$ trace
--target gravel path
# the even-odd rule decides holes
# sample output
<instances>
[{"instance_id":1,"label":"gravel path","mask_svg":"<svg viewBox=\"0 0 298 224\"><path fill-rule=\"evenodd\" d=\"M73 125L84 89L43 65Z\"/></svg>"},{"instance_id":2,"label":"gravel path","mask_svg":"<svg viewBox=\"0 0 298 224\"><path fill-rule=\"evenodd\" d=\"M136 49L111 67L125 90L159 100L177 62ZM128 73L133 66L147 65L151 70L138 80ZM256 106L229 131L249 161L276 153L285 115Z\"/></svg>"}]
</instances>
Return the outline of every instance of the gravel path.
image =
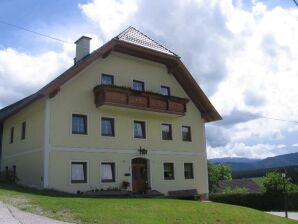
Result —
<instances>
[{"instance_id":1,"label":"gravel path","mask_svg":"<svg viewBox=\"0 0 298 224\"><path fill-rule=\"evenodd\" d=\"M0 202L0 223L11 224L72 224L70 223L69 223L58 221L45 217L37 215L22 211L12 206L4 204L5 203Z\"/></svg>"}]
</instances>

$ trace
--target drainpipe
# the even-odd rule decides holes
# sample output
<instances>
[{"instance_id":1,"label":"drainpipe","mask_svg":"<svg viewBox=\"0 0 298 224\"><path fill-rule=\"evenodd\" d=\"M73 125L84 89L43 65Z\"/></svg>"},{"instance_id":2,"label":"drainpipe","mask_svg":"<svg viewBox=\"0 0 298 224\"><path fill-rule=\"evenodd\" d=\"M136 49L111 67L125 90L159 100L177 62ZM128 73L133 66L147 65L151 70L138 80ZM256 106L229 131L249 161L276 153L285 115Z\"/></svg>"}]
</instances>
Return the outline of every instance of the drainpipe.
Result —
<instances>
[{"instance_id":1,"label":"drainpipe","mask_svg":"<svg viewBox=\"0 0 298 224\"><path fill-rule=\"evenodd\" d=\"M2 161L2 146L3 132L3 123L0 123L0 171L1 173L1 168L2 166L1 167Z\"/></svg>"}]
</instances>

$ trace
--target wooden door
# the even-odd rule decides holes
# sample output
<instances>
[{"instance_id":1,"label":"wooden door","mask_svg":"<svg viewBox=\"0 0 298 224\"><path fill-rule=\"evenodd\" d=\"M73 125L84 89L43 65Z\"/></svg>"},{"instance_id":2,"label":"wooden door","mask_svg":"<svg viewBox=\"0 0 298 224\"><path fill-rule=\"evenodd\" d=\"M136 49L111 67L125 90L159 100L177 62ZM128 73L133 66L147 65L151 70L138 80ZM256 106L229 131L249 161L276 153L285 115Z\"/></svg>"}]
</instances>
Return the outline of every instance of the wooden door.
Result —
<instances>
[{"instance_id":1,"label":"wooden door","mask_svg":"<svg viewBox=\"0 0 298 224\"><path fill-rule=\"evenodd\" d=\"M148 177L147 160L142 158L137 158L132 160L132 189L134 193L144 193L146 190L148 181Z\"/></svg>"}]
</instances>

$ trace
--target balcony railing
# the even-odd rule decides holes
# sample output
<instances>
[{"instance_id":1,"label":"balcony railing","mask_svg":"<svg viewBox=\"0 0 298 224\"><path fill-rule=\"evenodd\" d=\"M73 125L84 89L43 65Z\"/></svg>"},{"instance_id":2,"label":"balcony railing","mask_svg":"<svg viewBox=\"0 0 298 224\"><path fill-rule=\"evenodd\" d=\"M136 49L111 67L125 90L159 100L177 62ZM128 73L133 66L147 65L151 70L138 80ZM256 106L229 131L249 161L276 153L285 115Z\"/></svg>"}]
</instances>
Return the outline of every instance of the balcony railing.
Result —
<instances>
[{"instance_id":1,"label":"balcony railing","mask_svg":"<svg viewBox=\"0 0 298 224\"><path fill-rule=\"evenodd\" d=\"M106 85L99 85L94 88L95 103L97 107L104 105L108 105L115 106L124 107L142 110L146 110L156 112L168 113L173 114L184 115L186 111L186 104L188 101L188 99L172 96L165 96L157 93L149 92L143 92L132 90L131 88L125 87L114 86Z\"/></svg>"}]
</instances>

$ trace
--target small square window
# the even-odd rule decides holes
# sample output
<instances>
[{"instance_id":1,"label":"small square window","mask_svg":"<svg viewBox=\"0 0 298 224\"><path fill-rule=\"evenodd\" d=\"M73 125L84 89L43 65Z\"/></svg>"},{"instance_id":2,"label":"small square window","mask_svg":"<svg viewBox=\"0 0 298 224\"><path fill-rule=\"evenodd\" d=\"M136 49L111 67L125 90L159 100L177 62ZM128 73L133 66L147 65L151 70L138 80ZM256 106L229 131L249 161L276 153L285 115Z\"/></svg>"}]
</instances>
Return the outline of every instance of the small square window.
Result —
<instances>
[{"instance_id":1,"label":"small square window","mask_svg":"<svg viewBox=\"0 0 298 224\"><path fill-rule=\"evenodd\" d=\"M12 144L14 140L14 127L10 128L10 144Z\"/></svg>"},{"instance_id":2,"label":"small square window","mask_svg":"<svg viewBox=\"0 0 298 224\"><path fill-rule=\"evenodd\" d=\"M145 123L146 122L140 121L134 121L134 137L137 138L146 138Z\"/></svg>"},{"instance_id":3,"label":"small square window","mask_svg":"<svg viewBox=\"0 0 298 224\"><path fill-rule=\"evenodd\" d=\"M113 162L105 162L101 163L101 182L115 182L115 163Z\"/></svg>"},{"instance_id":4,"label":"small square window","mask_svg":"<svg viewBox=\"0 0 298 224\"><path fill-rule=\"evenodd\" d=\"M87 162L72 162L71 165L71 183L87 183Z\"/></svg>"},{"instance_id":5,"label":"small square window","mask_svg":"<svg viewBox=\"0 0 298 224\"><path fill-rule=\"evenodd\" d=\"M73 114L72 117L72 133L75 134L85 134L86 136L87 132L87 115L75 114Z\"/></svg>"},{"instance_id":6,"label":"small square window","mask_svg":"<svg viewBox=\"0 0 298 224\"><path fill-rule=\"evenodd\" d=\"M26 122L23 122L22 125L21 134L21 138L23 141L26 137Z\"/></svg>"},{"instance_id":7,"label":"small square window","mask_svg":"<svg viewBox=\"0 0 298 224\"><path fill-rule=\"evenodd\" d=\"M164 179L167 180L173 180L175 178L174 175L174 163L167 163L169 162L163 164L164 168Z\"/></svg>"},{"instance_id":8,"label":"small square window","mask_svg":"<svg viewBox=\"0 0 298 224\"><path fill-rule=\"evenodd\" d=\"M184 163L184 175L185 179L192 179L194 178L193 169L193 163Z\"/></svg>"},{"instance_id":9,"label":"small square window","mask_svg":"<svg viewBox=\"0 0 298 224\"><path fill-rule=\"evenodd\" d=\"M166 86L161 86L161 95L168 96L170 96L170 87Z\"/></svg>"},{"instance_id":10,"label":"small square window","mask_svg":"<svg viewBox=\"0 0 298 224\"><path fill-rule=\"evenodd\" d=\"M114 79L113 75L103 74L101 76L101 84L104 85L114 85Z\"/></svg>"},{"instance_id":11,"label":"small square window","mask_svg":"<svg viewBox=\"0 0 298 224\"><path fill-rule=\"evenodd\" d=\"M144 87L144 82L136 80L133 80L133 85L132 89L138 91L142 91L143 92L145 88Z\"/></svg>"},{"instance_id":12,"label":"small square window","mask_svg":"<svg viewBox=\"0 0 298 224\"><path fill-rule=\"evenodd\" d=\"M101 135L104 136L115 136L114 129L114 119L112 118L102 117L101 120Z\"/></svg>"},{"instance_id":13,"label":"small square window","mask_svg":"<svg viewBox=\"0 0 298 224\"><path fill-rule=\"evenodd\" d=\"M163 124L161 125L162 131L162 139L165 140L172 140L172 128L171 124Z\"/></svg>"},{"instance_id":14,"label":"small square window","mask_svg":"<svg viewBox=\"0 0 298 224\"><path fill-rule=\"evenodd\" d=\"M182 126L182 137L183 141L191 141L191 127L189 126Z\"/></svg>"}]
</instances>

